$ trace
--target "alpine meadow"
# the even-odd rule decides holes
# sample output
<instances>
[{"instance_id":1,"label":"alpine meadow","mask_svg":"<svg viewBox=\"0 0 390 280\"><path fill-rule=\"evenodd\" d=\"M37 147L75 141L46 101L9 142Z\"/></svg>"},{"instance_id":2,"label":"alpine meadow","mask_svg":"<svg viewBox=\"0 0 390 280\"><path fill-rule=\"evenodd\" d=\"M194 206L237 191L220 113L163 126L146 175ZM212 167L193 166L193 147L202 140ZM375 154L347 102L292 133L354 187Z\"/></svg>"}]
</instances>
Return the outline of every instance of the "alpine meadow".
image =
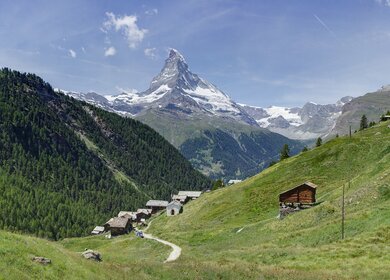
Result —
<instances>
[{"instance_id":1,"label":"alpine meadow","mask_svg":"<svg viewBox=\"0 0 390 280\"><path fill-rule=\"evenodd\" d=\"M16 0L0 2L0 181L0 280L59 279L220 280L390 280L390 78L388 68L390 64L390 0L340 1L303 0L299 1L277 0L187 0L111 1Z\"/></svg>"}]
</instances>

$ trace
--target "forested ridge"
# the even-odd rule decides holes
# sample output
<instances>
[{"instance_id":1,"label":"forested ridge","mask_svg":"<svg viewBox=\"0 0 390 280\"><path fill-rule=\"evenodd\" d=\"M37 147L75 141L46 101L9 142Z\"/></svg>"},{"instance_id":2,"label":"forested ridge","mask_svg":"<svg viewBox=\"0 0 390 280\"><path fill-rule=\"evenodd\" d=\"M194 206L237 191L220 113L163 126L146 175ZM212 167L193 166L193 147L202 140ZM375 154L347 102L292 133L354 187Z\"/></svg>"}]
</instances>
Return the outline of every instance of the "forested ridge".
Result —
<instances>
[{"instance_id":1,"label":"forested ridge","mask_svg":"<svg viewBox=\"0 0 390 280\"><path fill-rule=\"evenodd\" d=\"M3 68L0 72L0 228L31 233L44 237L56 239L87 234L94 225L102 223L120 210L130 210L142 206L149 197L167 199L172 192L181 189L204 189L210 185L210 180L194 170L181 154L157 133L140 122L113 114L53 91L52 87L36 75L20 73ZM118 180L112 169L119 170L137 186L139 191L127 180ZM91 142L96 149L90 149L79 135Z\"/></svg>"},{"instance_id":2,"label":"forested ridge","mask_svg":"<svg viewBox=\"0 0 390 280\"><path fill-rule=\"evenodd\" d=\"M186 140L180 147L181 153L192 162L193 166L199 170L203 170L210 178L217 179L221 170L217 168L212 169L210 159L218 163L223 163L223 172L230 175L232 179L245 179L258 173L269 165L269 163L276 159L275 155L277 155L283 145L288 144L291 148L292 154L296 154L304 147L299 142L271 132L258 131L235 133L239 136L235 136L228 132L219 129L213 130L206 130L198 137ZM209 155L207 158L203 155Z\"/></svg>"}]
</instances>

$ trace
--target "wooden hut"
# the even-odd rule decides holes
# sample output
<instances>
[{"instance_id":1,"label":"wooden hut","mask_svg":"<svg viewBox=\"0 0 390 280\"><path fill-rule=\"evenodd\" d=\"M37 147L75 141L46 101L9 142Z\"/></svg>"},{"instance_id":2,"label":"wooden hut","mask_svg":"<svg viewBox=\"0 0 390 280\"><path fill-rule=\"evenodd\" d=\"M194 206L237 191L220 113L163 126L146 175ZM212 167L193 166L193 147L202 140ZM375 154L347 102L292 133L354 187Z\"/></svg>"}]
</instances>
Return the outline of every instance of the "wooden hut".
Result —
<instances>
[{"instance_id":1,"label":"wooden hut","mask_svg":"<svg viewBox=\"0 0 390 280\"><path fill-rule=\"evenodd\" d=\"M310 182L306 182L304 183L299 185L280 194L279 195L279 201L280 205L285 204L283 205L294 204L312 204L316 202L316 197L315 199L317 185L314 184Z\"/></svg>"},{"instance_id":2,"label":"wooden hut","mask_svg":"<svg viewBox=\"0 0 390 280\"><path fill-rule=\"evenodd\" d=\"M166 208L167 214L167 216L173 216L177 215L181 213L183 208L181 203L177 201L173 201L169 203Z\"/></svg>"},{"instance_id":3,"label":"wooden hut","mask_svg":"<svg viewBox=\"0 0 390 280\"><path fill-rule=\"evenodd\" d=\"M243 182L241 181L243 180L233 179L228 181L228 185L233 185L239 183Z\"/></svg>"},{"instance_id":4,"label":"wooden hut","mask_svg":"<svg viewBox=\"0 0 390 280\"><path fill-rule=\"evenodd\" d=\"M161 210L163 210L167 207L168 203L168 201L154 200L150 200L146 203L146 207L149 207L152 211L152 213L155 213Z\"/></svg>"},{"instance_id":5,"label":"wooden hut","mask_svg":"<svg viewBox=\"0 0 390 280\"><path fill-rule=\"evenodd\" d=\"M173 201L177 201L181 203L182 204L184 204L188 202L190 198L188 196L184 195L173 195L172 198Z\"/></svg>"},{"instance_id":6,"label":"wooden hut","mask_svg":"<svg viewBox=\"0 0 390 280\"><path fill-rule=\"evenodd\" d=\"M199 198L202 193L201 191L179 191L178 195L181 196L187 196L188 198L193 200Z\"/></svg>"},{"instance_id":7,"label":"wooden hut","mask_svg":"<svg viewBox=\"0 0 390 280\"><path fill-rule=\"evenodd\" d=\"M386 121L390 120L390 115L383 115L381 118L382 121Z\"/></svg>"},{"instance_id":8,"label":"wooden hut","mask_svg":"<svg viewBox=\"0 0 390 280\"><path fill-rule=\"evenodd\" d=\"M136 221L137 219L136 212L126 211L121 211L118 213L118 217L125 217L131 220L132 221Z\"/></svg>"},{"instance_id":9,"label":"wooden hut","mask_svg":"<svg viewBox=\"0 0 390 280\"><path fill-rule=\"evenodd\" d=\"M96 226L91 233L92 235L96 235L101 234L105 231L105 228L102 226Z\"/></svg>"},{"instance_id":10,"label":"wooden hut","mask_svg":"<svg viewBox=\"0 0 390 280\"><path fill-rule=\"evenodd\" d=\"M105 231L111 231L111 235L118 235L125 234L131 231L132 230L132 226L131 219L130 219L126 217L116 217L112 218L104 224Z\"/></svg>"},{"instance_id":11,"label":"wooden hut","mask_svg":"<svg viewBox=\"0 0 390 280\"><path fill-rule=\"evenodd\" d=\"M143 209L139 208L141 209L137 209L137 218L138 222L142 220L142 219L146 219L150 218L151 214L152 214L152 210L150 209Z\"/></svg>"}]
</instances>

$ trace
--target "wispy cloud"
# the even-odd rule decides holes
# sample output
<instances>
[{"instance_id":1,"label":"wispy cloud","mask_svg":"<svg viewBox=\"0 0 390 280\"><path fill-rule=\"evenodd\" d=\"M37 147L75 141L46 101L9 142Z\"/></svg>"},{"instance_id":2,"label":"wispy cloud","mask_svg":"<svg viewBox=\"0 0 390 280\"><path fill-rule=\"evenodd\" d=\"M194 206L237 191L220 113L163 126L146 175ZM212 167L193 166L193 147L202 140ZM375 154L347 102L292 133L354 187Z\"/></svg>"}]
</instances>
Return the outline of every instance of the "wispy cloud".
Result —
<instances>
[{"instance_id":1,"label":"wispy cloud","mask_svg":"<svg viewBox=\"0 0 390 280\"><path fill-rule=\"evenodd\" d=\"M145 14L150 16L155 15L159 14L158 13L158 9L154 8L154 9L147 10L146 9Z\"/></svg>"},{"instance_id":2,"label":"wispy cloud","mask_svg":"<svg viewBox=\"0 0 390 280\"><path fill-rule=\"evenodd\" d=\"M318 22L334 37L336 37L335 33L328 27L326 23L315 14L313 14L313 15ZM387 0L389 1L390 1L390 0Z\"/></svg>"},{"instance_id":3,"label":"wispy cloud","mask_svg":"<svg viewBox=\"0 0 390 280\"><path fill-rule=\"evenodd\" d=\"M116 53L116 49L112 46L110 47L105 49L105 53L103 54L107 57L108 56L114 56Z\"/></svg>"},{"instance_id":4,"label":"wispy cloud","mask_svg":"<svg viewBox=\"0 0 390 280\"><path fill-rule=\"evenodd\" d=\"M121 93L134 94L135 94L139 92L137 89L129 88L124 88L117 86L116 85L116 89Z\"/></svg>"},{"instance_id":5,"label":"wispy cloud","mask_svg":"<svg viewBox=\"0 0 390 280\"><path fill-rule=\"evenodd\" d=\"M157 49L155 48L146 48L144 51L145 56L151 59L156 59L157 57Z\"/></svg>"},{"instance_id":6,"label":"wispy cloud","mask_svg":"<svg viewBox=\"0 0 390 280\"><path fill-rule=\"evenodd\" d=\"M390 7L390 0L376 0L374 1L381 5L388 7Z\"/></svg>"},{"instance_id":7,"label":"wispy cloud","mask_svg":"<svg viewBox=\"0 0 390 280\"><path fill-rule=\"evenodd\" d=\"M113 12L106 12L107 20L103 24L102 31L107 34L109 30L113 29L117 32L121 31L123 35L127 41L129 48L136 48L138 44L142 42L145 36L148 31L147 29L140 28L137 24L137 16L133 15L116 16Z\"/></svg>"},{"instance_id":8,"label":"wispy cloud","mask_svg":"<svg viewBox=\"0 0 390 280\"><path fill-rule=\"evenodd\" d=\"M77 53L72 49L68 49L70 50L68 51L70 56L73 58L76 58L77 57Z\"/></svg>"},{"instance_id":9,"label":"wispy cloud","mask_svg":"<svg viewBox=\"0 0 390 280\"><path fill-rule=\"evenodd\" d=\"M40 55L40 51L36 50L28 50L17 48L10 48L8 49L3 49L6 51L15 52L25 55L31 56Z\"/></svg>"}]
</instances>

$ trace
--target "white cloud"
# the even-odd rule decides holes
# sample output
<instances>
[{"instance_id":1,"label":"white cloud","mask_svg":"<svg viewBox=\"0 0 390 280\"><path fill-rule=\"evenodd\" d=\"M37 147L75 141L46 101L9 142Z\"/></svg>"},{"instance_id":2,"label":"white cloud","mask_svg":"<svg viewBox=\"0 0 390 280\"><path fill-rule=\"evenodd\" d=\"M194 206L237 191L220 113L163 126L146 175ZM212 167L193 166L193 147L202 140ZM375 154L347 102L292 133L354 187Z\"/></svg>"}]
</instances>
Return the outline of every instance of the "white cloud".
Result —
<instances>
[{"instance_id":1,"label":"white cloud","mask_svg":"<svg viewBox=\"0 0 390 280\"><path fill-rule=\"evenodd\" d=\"M155 59L157 58L157 54L156 53L157 49L155 48L146 48L144 51L145 56L151 59Z\"/></svg>"},{"instance_id":2,"label":"white cloud","mask_svg":"<svg viewBox=\"0 0 390 280\"><path fill-rule=\"evenodd\" d=\"M82 52L85 53L86 53L86 49L83 47L81 47Z\"/></svg>"},{"instance_id":3,"label":"white cloud","mask_svg":"<svg viewBox=\"0 0 390 280\"><path fill-rule=\"evenodd\" d=\"M140 29L137 24L137 16L133 15L128 16L126 15L122 17L120 16L117 17L114 13L108 12L107 11L106 15L108 19L103 23L103 32L107 32L113 28L116 32L121 31L127 41L129 48L135 48L139 43L143 41L145 34L149 31L146 29Z\"/></svg>"},{"instance_id":4,"label":"white cloud","mask_svg":"<svg viewBox=\"0 0 390 280\"><path fill-rule=\"evenodd\" d=\"M116 50L115 48L111 46L112 47L110 47L106 49L105 50L105 54L103 55L108 56L114 56L116 54Z\"/></svg>"},{"instance_id":5,"label":"white cloud","mask_svg":"<svg viewBox=\"0 0 390 280\"><path fill-rule=\"evenodd\" d=\"M158 9L154 8L155 9L147 10L146 9L145 14L150 16L155 15L159 14L158 13Z\"/></svg>"},{"instance_id":6,"label":"white cloud","mask_svg":"<svg viewBox=\"0 0 390 280\"><path fill-rule=\"evenodd\" d=\"M378 4L383 5L389 7L390 7L390 0L375 0Z\"/></svg>"},{"instance_id":7,"label":"white cloud","mask_svg":"<svg viewBox=\"0 0 390 280\"><path fill-rule=\"evenodd\" d=\"M69 54L72 58L76 58L77 56L77 54L74 50L70 49L69 50Z\"/></svg>"},{"instance_id":8,"label":"white cloud","mask_svg":"<svg viewBox=\"0 0 390 280\"><path fill-rule=\"evenodd\" d=\"M124 88L117 86L116 85L116 89L121 93L133 94L137 94L139 91L136 89L128 88Z\"/></svg>"}]
</instances>

